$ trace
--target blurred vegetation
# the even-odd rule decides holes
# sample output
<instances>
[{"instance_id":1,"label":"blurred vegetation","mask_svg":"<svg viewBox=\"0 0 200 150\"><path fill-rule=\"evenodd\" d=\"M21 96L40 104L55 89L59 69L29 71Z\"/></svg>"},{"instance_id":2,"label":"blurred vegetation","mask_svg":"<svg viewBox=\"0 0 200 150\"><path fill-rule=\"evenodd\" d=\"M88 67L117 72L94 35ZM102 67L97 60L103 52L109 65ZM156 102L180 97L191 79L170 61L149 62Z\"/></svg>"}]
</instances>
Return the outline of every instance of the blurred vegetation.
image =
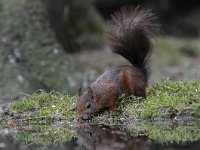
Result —
<instances>
[{"instance_id":1,"label":"blurred vegetation","mask_svg":"<svg viewBox=\"0 0 200 150\"><path fill-rule=\"evenodd\" d=\"M48 19L57 39L64 49L65 51L69 52L73 52L78 51L84 47L85 46L101 46L103 42L103 37L105 25L102 19L92 4L90 0L81 0L83 1L77 0L61 0L57 1L53 0L41 0L47 13L48 17Z\"/></svg>"},{"instance_id":2,"label":"blurred vegetation","mask_svg":"<svg viewBox=\"0 0 200 150\"><path fill-rule=\"evenodd\" d=\"M64 51L70 52L77 51L84 49L85 46L100 46L103 42L104 25L103 22L89 1L85 0L80 3L77 1L71 1L67 2L63 1L55 2L35 0L36 1L26 0L12 0L14 1L1 0L0 23L0 49L1 47L0 56L0 87L1 85L0 95L17 93L17 91L30 92L35 91L41 88L49 91L52 89L59 90L65 92L66 86L70 81L69 69L73 73L72 65L69 65L70 60L69 59Z\"/></svg>"},{"instance_id":3,"label":"blurred vegetation","mask_svg":"<svg viewBox=\"0 0 200 150\"><path fill-rule=\"evenodd\" d=\"M66 68L62 64L63 56L62 58L63 53L60 46L56 41L47 21L45 18L45 13L39 1L20 0L8 1L4 0L6 1L2 1L3 6L1 14L0 26L2 30L1 31L1 39L2 39L0 44L2 49L1 53L2 59L2 64L1 68L2 72L1 77L1 83L5 88L7 84L8 85L13 85L13 91L15 88L30 89L35 90L39 88L43 88L48 89L54 85L57 90L61 82L66 82L65 76L63 77L62 73L67 73ZM12 89L8 86L3 93L7 90L12 94ZM56 76L60 76L59 80L55 80Z\"/></svg>"},{"instance_id":4,"label":"blurred vegetation","mask_svg":"<svg viewBox=\"0 0 200 150\"><path fill-rule=\"evenodd\" d=\"M191 81L199 80L200 76L200 68L198 59L200 58L200 49L199 38L194 39L186 38L178 38L170 36L161 36L163 37L159 37L156 41L152 58L152 70L150 82L153 83L158 82L162 80L169 80L178 81L193 80Z\"/></svg>"}]
</instances>

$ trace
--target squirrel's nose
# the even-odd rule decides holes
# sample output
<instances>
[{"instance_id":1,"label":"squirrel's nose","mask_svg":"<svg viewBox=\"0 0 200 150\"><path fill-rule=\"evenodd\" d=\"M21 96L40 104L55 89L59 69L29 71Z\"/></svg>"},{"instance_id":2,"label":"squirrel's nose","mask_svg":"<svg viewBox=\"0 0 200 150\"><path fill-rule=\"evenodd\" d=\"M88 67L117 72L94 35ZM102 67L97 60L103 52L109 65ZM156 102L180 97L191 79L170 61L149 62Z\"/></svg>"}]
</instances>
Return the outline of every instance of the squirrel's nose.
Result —
<instances>
[{"instance_id":1,"label":"squirrel's nose","mask_svg":"<svg viewBox=\"0 0 200 150\"><path fill-rule=\"evenodd\" d=\"M83 123L89 120L89 119L83 117L79 117L78 120L79 123Z\"/></svg>"},{"instance_id":2,"label":"squirrel's nose","mask_svg":"<svg viewBox=\"0 0 200 150\"><path fill-rule=\"evenodd\" d=\"M83 117L79 117L78 120L79 123L83 123L84 122Z\"/></svg>"},{"instance_id":3,"label":"squirrel's nose","mask_svg":"<svg viewBox=\"0 0 200 150\"><path fill-rule=\"evenodd\" d=\"M92 118L90 117L92 116L84 115L78 118L78 122L82 123L86 121L88 121Z\"/></svg>"}]
</instances>

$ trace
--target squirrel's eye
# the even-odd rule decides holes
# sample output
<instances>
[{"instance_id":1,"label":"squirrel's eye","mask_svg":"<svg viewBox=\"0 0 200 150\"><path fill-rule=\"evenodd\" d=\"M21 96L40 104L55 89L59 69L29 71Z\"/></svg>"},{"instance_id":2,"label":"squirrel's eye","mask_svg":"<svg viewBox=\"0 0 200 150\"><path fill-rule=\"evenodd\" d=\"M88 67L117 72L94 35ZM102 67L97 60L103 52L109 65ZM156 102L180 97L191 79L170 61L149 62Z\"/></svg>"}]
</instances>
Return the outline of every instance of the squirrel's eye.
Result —
<instances>
[{"instance_id":1,"label":"squirrel's eye","mask_svg":"<svg viewBox=\"0 0 200 150\"><path fill-rule=\"evenodd\" d=\"M85 106L88 110L91 106L91 105L88 101L85 105Z\"/></svg>"},{"instance_id":2,"label":"squirrel's eye","mask_svg":"<svg viewBox=\"0 0 200 150\"><path fill-rule=\"evenodd\" d=\"M93 136L92 132L88 132L87 134L88 138L91 138Z\"/></svg>"}]
</instances>

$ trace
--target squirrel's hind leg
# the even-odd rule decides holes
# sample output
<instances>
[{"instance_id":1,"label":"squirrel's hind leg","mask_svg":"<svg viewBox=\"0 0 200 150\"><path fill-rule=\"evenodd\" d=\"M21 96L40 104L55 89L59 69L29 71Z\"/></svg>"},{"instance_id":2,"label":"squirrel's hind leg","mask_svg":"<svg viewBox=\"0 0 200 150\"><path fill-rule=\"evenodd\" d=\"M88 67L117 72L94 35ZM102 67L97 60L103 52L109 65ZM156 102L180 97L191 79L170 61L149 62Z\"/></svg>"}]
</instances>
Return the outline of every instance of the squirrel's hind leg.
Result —
<instances>
[{"instance_id":1,"label":"squirrel's hind leg","mask_svg":"<svg viewBox=\"0 0 200 150\"><path fill-rule=\"evenodd\" d=\"M125 88L127 88L130 95L133 94L135 96L144 97L142 98L146 99L146 84L144 80L144 76L143 78L142 74L138 74L137 71L131 70L127 70L129 71L124 72L124 78L125 84L127 87Z\"/></svg>"}]
</instances>

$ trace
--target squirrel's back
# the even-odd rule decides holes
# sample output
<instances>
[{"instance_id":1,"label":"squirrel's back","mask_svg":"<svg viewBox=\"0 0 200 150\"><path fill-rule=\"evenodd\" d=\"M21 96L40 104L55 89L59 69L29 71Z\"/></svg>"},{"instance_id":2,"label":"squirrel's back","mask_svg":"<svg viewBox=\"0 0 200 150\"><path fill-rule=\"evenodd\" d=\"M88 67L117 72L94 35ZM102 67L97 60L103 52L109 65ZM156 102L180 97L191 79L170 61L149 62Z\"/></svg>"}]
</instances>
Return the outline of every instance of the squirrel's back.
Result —
<instances>
[{"instance_id":1,"label":"squirrel's back","mask_svg":"<svg viewBox=\"0 0 200 150\"><path fill-rule=\"evenodd\" d=\"M124 8L113 15L109 27L108 33L110 44L112 51L123 56L125 58L134 66L140 70L144 75L147 80L148 74L148 68L149 60L151 53L152 44L151 39L154 35L158 33L159 28L159 24L156 23L156 18L152 12L150 10L146 9L139 9L139 7L138 6L135 10L131 7L127 7L129 8Z\"/></svg>"}]
</instances>

